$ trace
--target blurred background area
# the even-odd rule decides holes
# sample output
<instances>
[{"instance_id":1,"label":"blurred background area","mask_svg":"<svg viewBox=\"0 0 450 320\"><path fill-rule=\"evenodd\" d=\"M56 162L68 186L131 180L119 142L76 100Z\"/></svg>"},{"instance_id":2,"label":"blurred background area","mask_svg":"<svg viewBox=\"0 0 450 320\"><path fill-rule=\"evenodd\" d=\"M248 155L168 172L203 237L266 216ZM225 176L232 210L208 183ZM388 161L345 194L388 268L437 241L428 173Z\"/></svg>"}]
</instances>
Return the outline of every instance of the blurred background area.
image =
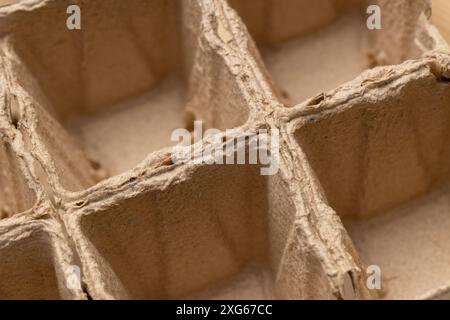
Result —
<instances>
[{"instance_id":1,"label":"blurred background area","mask_svg":"<svg viewBox=\"0 0 450 320\"><path fill-rule=\"evenodd\" d=\"M433 14L432 19L433 23L437 26L442 33L446 40L450 43L450 0L432 0L433 10ZM20 0L0 0L0 7L12 4L17 2ZM410 1L416 1L412 0ZM246 0L241 0L244 1ZM313 1L315 0L310 0Z\"/></svg>"},{"instance_id":2,"label":"blurred background area","mask_svg":"<svg viewBox=\"0 0 450 320\"><path fill-rule=\"evenodd\" d=\"M432 0L433 9L432 16L432 22L436 25L443 35L450 44L450 0Z\"/></svg>"}]
</instances>

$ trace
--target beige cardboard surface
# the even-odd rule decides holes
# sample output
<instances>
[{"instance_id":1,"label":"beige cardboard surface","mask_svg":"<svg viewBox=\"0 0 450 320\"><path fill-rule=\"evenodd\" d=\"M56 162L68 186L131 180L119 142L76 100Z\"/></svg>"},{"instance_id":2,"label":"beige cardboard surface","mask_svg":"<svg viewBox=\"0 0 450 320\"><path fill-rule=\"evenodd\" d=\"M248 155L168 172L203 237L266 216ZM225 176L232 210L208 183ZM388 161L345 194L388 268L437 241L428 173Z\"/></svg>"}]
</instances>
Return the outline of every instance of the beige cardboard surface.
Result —
<instances>
[{"instance_id":1,"label":"beige cardboard surface","mask_svg":"<svg viewBox=\"0 0 450 320\"><path fill-rule=\"evenodd\" d=\"M367 30L367 1L317 0L246 1L202 0L100 0L78 1L82 14L82 30L66 29L68 0L24 0L0 4L0 280L0 299L185 299L411 299L444 298L450 291L448 243L450 155L450 50L446 41L445 4L438 2L433 12L427 0L380 0L382 30ZM279 170L273 175L261 175L261 164L224 165L200 163L194 159L181 163L172 161L171 134L177 127L192 130L194 120L203 121L204 129L215 128L222 130L194 145L204 151L216 140L224 146L233 141L223 133L226 129L267 130L272 137L279 131ZM381 267L382 290L367 287L368 265ZM68 273L74 266L80 268L80 287L68 286ZM229 154L238 157L240 150L234 145ZM32 264L34 272L23 265Z\"/></svg>"}]
</instances>

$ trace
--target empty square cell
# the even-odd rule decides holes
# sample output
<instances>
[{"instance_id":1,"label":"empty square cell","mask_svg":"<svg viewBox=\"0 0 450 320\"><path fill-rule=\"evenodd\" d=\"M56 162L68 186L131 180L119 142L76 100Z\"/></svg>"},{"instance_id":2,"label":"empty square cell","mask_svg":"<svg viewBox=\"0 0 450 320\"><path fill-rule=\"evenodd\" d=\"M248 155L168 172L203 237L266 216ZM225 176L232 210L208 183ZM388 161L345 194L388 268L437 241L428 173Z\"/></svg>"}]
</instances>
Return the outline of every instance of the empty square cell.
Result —
<instances>
[{"instance_id":1,"label":"empty square cell","mask_svg":"<svg viewBox=\"0 0 450 320\"><path fill-rule=\"evenodd\" d=\"M382 288L386 298L413 299L425 297L433 291L450 283L450 188L450 84L445 81L439 82L430 74L411 81L394 94L385 96L377 102L367 102L339 107L308 116L296 136L320 185L329 204L340 216L347 228L365 264L380 266L382 273Z\"/></svg>"},{"instance_id":2,"label":"empty square cell","mask_svg":"<svg viewBox=\"0 0 450 320\"><path fill-rule=\"evenodd\" d=\"M148 153L171 144L170 137L172 130L184 127L183 112L185 83L181 73L182 59L180 39L181 23L180 5L178 1L144 1L135 0L127 2L117 1L84 1L80 3L81 17L81 30L70 30L66 27L68 1L49 2L31 12L19 12L14 15L15 25L11 31L11 42L22 61L32 73L27 76L35 79L44 97L40 102L64 127L78 142L92 159L100 163L111 174L116 174L130 168L145 158Z\"/></svg>"},{"instance_id":3,"label":"empty square cell","mask_svg":"<svg viewBox=\"0 0 450 320\"><path fill-rule=\"evenodd\" d=\"M58 278L56 272L60 272L55 256L55 252L50 235L43 228L39 227L39 223L33 223L21 226L9 227L0 226L0 275L2 279L0 283L0 300L9 299L13 300L22 299L39 300L68 299L73 296L65 286L64 278Z\"/></svg>"},{"instance_id":4,"label":"empty square cell","mask_svg":"<svg viewBox=\"0 0 450 320\"><path fill-rule=\"evenodd\" d=\"M218 101L226 100L221 109L213 112L232 128L245 122L247 109L237 114L226 109L230 101L226 94L235 89L227 77L226 66L219 55L214 55L209 61L195 61L198 44L202 36L200 7L193 1L137 0L128 1L100 0L98 1L80 1L81 30L69 30L65 24L69 16L66 11L71 1L56 1L42 2L30 11L18 11L9 15L7 23L9 43L27 71L18 71L15 75L18 81L44 110L57 120L93 162L100 165L110 175L119 174L135 166L151 152L174 144L170 136L175 129L191 127L195 116L185 112L185 107L190 103L188 97L190 73L195 64L209 64L214 73L214 90L218 87L222 91L213 98ZM76 159L79 155L71 152L72 145L58 146L66 141L59 125L50 127L47 123L52 121L41 121L40 126L47 126L39 133L46 136L47 148L54 158ZM60 169L61 175L67 173L75 164L66 165ZM54 159L57 164L66 160ZM202 109L207 110L209 106L203 104ZM93 183L84 183L85 188ZM231 117L230 122L222 119Z\"/></svg>"},{"instance_id":5,"label":"empty square cell","mask_svg":"<svg viewBox=\"0 0 450 320\"><path fill-rule=\"evenodd\" d=\"M222 166L214 165L198 168L188 180L175 183L163 191L156 189L125 199L111 208L82 215L80 219L81 230L105 261L101 265L108 265L117 276L123 289L118 295L123 298L159 299L164 298L198 298L269 299L275 297L274 279L292 223L294 212L293 204L284 197L286 193L278 183L279 177L275 176L269 178L260 176L258 166ZM110 289L119 287L110 281Z\"/></svg>"},{"instance_id":6,"label":"empty square cell","mask_svg":"<svg viewBox=\"0 0 450 320\"><path fill-rule=\"evenodd\" d=\"M260 49L262 57L283 101L289 106L300 103L320 93L331 90L353 79L365 70L379 64L393 64L417 57L420 53L414 42L414 30L420 10L406 4L402 0L382 1L346 0L282 0L278 1L266 0L254 0L250 1L228 0L231 5L241 17ZM369 30L366 23L369 16L366 12L368 6L375 3L380 4L382 29Z\"/></svg>"}]
</instances>

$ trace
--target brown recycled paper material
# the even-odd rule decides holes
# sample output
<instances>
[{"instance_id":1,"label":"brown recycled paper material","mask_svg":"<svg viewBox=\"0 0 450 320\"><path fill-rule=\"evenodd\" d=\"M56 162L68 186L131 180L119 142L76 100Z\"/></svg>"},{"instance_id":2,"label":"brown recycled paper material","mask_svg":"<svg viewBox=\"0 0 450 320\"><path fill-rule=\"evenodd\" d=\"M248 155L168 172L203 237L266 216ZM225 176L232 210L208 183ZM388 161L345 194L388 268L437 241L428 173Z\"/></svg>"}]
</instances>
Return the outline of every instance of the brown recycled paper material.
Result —
<instances>
[{"instance_id":1,"label":"brown recycled paper material","mask_svg":"<svg viewBox=\"0 0 450 320\"><path fill-rule=\"evenodd\" d=\"M174 1L152 0L77 1L81 11L81 30L68 30L66 9L74 1L28 0L3 2L0 8L0 140L0 298L121 299L213 298L240 299L411 299L442 298L450 293L450 184L450 48L430 20L432 12L429 1L378 0L382 15L380 31L367 29L366 1L322 0L239 1L199 0ZM262 175L258 164L228 165L173 161L171 133L178 128L191 128L195 118L206 128L279 131L279 168L274 175ZM373 265L381 270L381 288L371 288ZM210 136L196 145L206 149Z\"/></svg>"}]
</instances>

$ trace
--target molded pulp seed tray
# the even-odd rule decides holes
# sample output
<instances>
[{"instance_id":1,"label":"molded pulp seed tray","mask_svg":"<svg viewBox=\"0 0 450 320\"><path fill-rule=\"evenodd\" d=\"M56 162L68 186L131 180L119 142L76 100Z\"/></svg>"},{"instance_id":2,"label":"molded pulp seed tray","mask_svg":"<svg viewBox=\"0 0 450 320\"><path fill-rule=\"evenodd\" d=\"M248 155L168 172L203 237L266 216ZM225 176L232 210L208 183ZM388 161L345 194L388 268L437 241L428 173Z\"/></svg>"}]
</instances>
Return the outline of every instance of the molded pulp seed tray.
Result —
<instances>
[{"instance_id":1,"label":"molded pulp seed tray","mask_svg":"<svg viewBox=\"0 0 450 320\"><path fill-rule=\"evenodd\" d=\"M373 31L366 26L368 2L355 0L228 0L105 0L75 1L81 11L81 30L66 28L67 9L74 1L58 0L9 1L0 7L0 139L0 278L0 299L318 299L421 299L446 298L450 293L450 148L450 47L430 21L432 12L429 0L376 0L382 14L382 29ZM194 145L205 151L212 139L227 144L226 129L279 131L278 171L272 175L261 175L262 164L210 165L193 159L183 163L173 162L171 136L175 129L194 130L194 120L202 121L203 129L218 128L216 136L206 136ZM375 265L381 270L382 289L367 287L367 267ZM71 270L78 270L79 286L73 285ZM235 145L230 154L238 158L241 150Z\"/></svg>"}]
</instances>

